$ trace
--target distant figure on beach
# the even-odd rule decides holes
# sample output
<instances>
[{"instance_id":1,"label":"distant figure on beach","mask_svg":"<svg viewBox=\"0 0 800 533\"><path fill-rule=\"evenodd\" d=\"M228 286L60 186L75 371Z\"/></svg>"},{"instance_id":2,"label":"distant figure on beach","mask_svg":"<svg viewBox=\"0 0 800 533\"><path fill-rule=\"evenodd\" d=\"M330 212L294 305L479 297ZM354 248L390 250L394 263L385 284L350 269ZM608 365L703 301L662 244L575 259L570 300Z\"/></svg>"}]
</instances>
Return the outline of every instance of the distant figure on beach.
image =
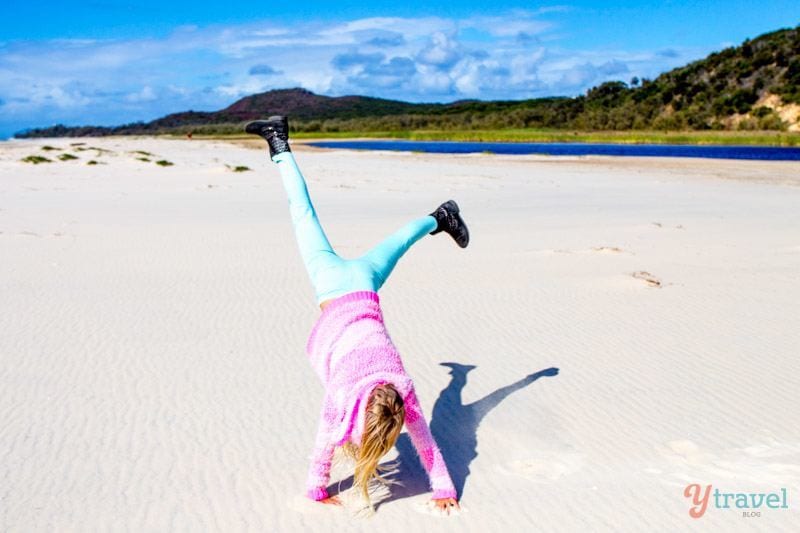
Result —
<instances>
[{"instance_id":1,"label":"distant figure on beach","mask_svg":"<svg viewBox=\"0 0 800 533\"><path fill-rule=\"evenodd\" d=\"M428 234L448 233L462 249L469 244L469 232L453 199L445 202L428 215L417 218L398 230L362 256L351 260L341 258L335 253L322 228L310 199L306 184L288 144L288 119L282 116L273 116L266 120L250 122L245 128L246 132L259 135L267 141L271 160L277 164L288 197L290 213L301 255L315 291L321 314L310 334L306 348L311 364L325 386L325 393L317 435L307 479L307 497L323 503L341 505L338 496L329 497L327 490L334 451L338 445L355 461L354 488L358 489L374 511L368 489L371 480L387 483L379 473L379 461L395 444L404 424L429 478L433 501L439 512L459 507L458 496L439 448L432 435L416 395L412 379L407 375L399 355L386 330L377 292L385 283L400 257L417 241Z\"/></svg>"}]
</instances>

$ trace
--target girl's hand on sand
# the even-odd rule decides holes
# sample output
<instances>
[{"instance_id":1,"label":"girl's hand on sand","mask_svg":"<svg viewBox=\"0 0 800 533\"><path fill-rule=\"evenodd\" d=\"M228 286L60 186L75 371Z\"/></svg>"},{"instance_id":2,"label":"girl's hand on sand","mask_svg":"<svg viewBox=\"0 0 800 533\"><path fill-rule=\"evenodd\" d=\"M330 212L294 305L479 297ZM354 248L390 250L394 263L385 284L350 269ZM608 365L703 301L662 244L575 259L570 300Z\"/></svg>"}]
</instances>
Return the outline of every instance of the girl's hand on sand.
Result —
<instances>
[{"instance_id":1,"label":"girl's hand on sand","mask_svg":"<svg viewBox=\"0 0 800 533\"><path fill-rule=\"evenodd\" d=\"M342 505L342 503L339 498L338 496L334 496L318 501L323 504L334 505Z\"/></svg>"},{"instance_id":2,"label":"girl's hand on sand","mask_svg":"<svg viewBox=\"0 0 800 533\"><path fill-rule=\"evenodd\" d=\"M453 498L445 498L441 499L431 499L437 509L441 512L446 510L446 511L449 516L451 508L460 509L460 507L457 500Z\"/></svg>"}]
</instances>

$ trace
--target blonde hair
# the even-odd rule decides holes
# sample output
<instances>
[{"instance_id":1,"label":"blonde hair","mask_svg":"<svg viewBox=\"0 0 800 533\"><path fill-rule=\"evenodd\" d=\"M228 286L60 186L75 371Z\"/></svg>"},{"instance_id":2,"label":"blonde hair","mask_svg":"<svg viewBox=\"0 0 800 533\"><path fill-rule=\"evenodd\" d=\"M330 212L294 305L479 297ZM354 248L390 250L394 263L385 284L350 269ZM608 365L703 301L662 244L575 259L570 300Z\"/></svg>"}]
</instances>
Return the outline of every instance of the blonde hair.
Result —
<instances>
[{"instance_id":1,"label":"blonde hair","mask_svg":"<svg viewBox=\"0 0 800 533\"><path fill-rule=\"evenodd\" d=\"M366 500L372 508L368 490L370 481L374 478L385 485L391 482L383 477L378 473L391 469L378 464L380 460L394 445L402 429L405 419L405 408L403 399L395 387L390 383L385 383L377 386L370 395L366 408L364 427L360 446L357 447L349 441L342 446L345 453L355 461L355 469L353 485L354 489L360 490Z\"/></svg>"}]
</instances>

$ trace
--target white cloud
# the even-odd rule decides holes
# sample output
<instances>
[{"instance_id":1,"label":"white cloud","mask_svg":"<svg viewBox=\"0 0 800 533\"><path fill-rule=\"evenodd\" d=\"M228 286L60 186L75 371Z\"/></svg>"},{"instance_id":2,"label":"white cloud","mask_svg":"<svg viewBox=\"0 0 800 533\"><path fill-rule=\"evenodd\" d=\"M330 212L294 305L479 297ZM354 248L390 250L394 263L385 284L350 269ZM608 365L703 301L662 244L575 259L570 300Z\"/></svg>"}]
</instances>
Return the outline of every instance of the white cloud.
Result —
<instances>
[{"instance_id":1,"label":"white cloud","mask_svg":"<svg viewBox=\"0 0 800 533\"><path fill-rule=\"evenodd\" d=\"M444 69L450 68L460 60L464 54L464 50L460 47L458 42L453 38L438 30L432 35L428 44L418 53L416 57L419 62L437 67L437 68Z\"/></svg>"},{"instance_id":2,"label":"white cloud","mask_svg":"<svg viewBox=\"0 0 800 533\"><path fill-rule=\"evenodd\" d=\"M126 101L135 103L140 102L147 102L152 101L157 99L157 96L154 90L149 86L144 86L140 91L127 94L125 97Z\"/></svg>"},{"instance_id":3,"label":"white cloud","mask_svg":"<svg viewBox=\"0 0 800 533\"><path fill-rule=\"evenodd\" d=\"M512 16L507 15L503 16L485 16L473 17L460 21L458 25L461 28L472 28L481 30L498 37L514 37L520 34L533 35L540 34L552 27L551 23L536 19L537 14L524 11L515 11Z\"/></svg>"}]
</instances>

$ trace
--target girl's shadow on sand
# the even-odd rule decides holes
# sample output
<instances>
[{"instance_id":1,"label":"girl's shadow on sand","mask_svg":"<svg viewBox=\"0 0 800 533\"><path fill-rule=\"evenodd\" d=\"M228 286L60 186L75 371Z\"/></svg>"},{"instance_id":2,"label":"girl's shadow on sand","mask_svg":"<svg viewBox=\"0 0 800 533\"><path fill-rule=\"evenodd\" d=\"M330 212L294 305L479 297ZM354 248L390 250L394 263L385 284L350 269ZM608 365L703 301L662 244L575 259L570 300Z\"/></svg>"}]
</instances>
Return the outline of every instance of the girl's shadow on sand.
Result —
<instances>
[{"instance_id":1,"label":"girl's shadow on sand","mask_svg":"<svg viewBox=\"0 0 800 533\"><path fill-rule=\"evenodd\" d=\"M539 378L556 376L560 370L553 367L530 374L514 383L501 388L481 399L467 405L462 404L461 393L467 382L467 373L476 368L474 365L464 365L456 363L439 363L450 368L451 381L440 394L434 405L430 422L430 429L441 451L457 493L461 495L467 478L470 472L469 465L477 455L477 430L483 418L507 396L531 384ZM392 484L390 495L374 505L376 510L385 503L429 492L429 480L408 434L404 432L398 439L395 446L399 453L397 458L389 463L398 462L397 468L383 477L398 484ZM345 490L352 485L352 477L337 484L339 491Z\"/></svg>"}]
</instances>

